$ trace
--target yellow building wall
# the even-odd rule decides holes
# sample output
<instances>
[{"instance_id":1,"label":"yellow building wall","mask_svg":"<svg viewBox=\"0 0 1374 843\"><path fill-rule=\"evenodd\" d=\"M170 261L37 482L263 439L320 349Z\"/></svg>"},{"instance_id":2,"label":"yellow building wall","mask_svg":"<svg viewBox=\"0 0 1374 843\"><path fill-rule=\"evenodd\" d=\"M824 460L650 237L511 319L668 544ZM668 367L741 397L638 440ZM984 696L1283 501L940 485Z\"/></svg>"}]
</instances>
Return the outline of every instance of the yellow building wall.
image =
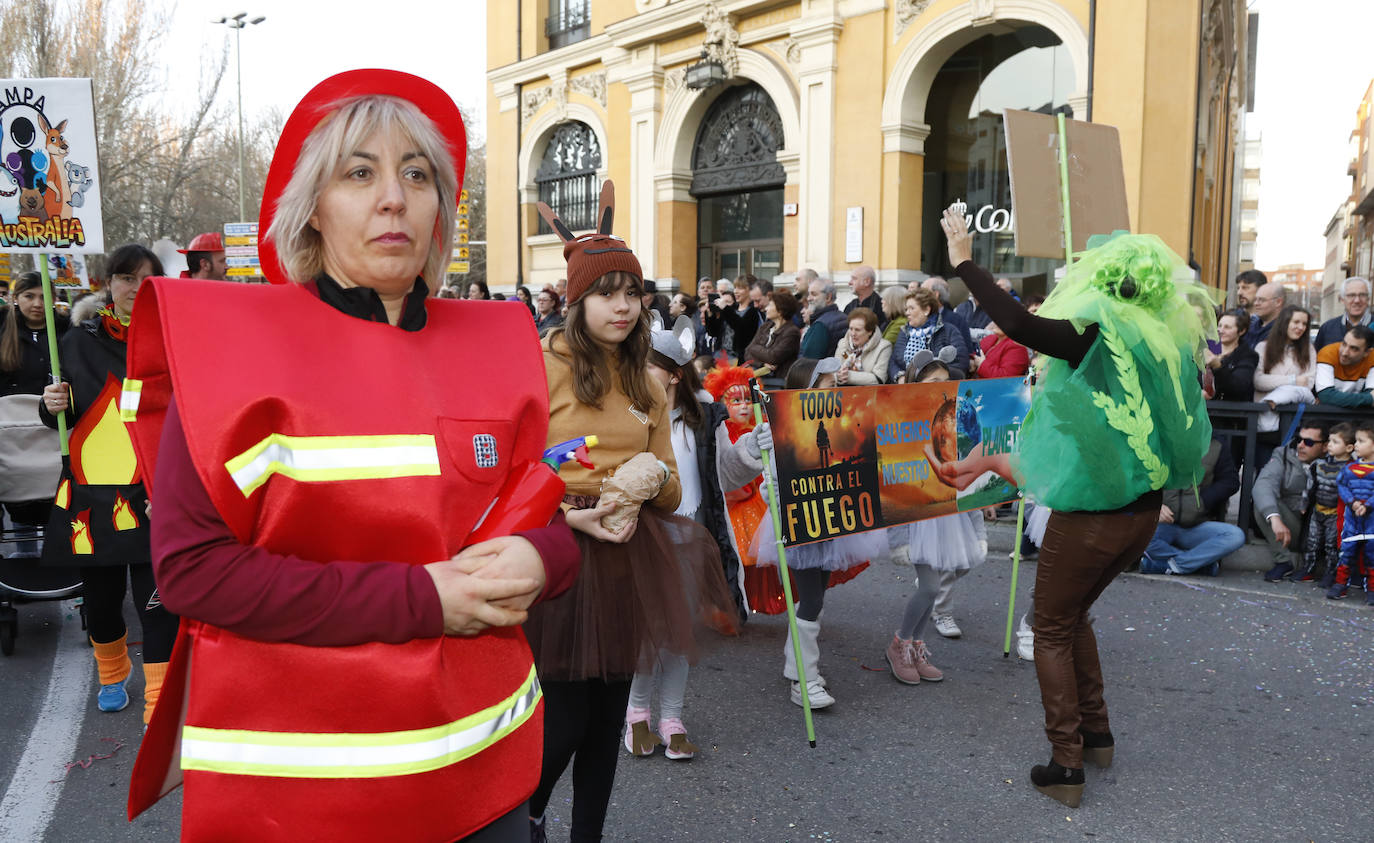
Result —
<instances>
[{"instance_id":1,"label":"yellow building wall","mask_svg":"<svg viewBox=\"0 0 1374 843\"><path fill-rule=\"evenodd\" d=\"M1228 165L1216 168L1212 199L1205 202L1194 195L1194 133L1201 0L1115 0L1097 3L1093 120L1119 128L1132 228L1157 234L1187 258L1190 236L1209 252L1226 250L1231 176ZM935 0L894 43L895 11L889 8L845 19L837 47L830 159L833 167L829 232L832 269L844 280L845 210L853 205L865 208L863 262L885 269L920 269L924 156L908 153L884 153L880 129L884 90L905 47L936 17L967 4L963 0ZM518 194L515 151L525 139L517 136L518 111L500 112L497 101L488 97L489 274L495 284L515 277L518 249L524 249L524 275L528 280L532 254L522 241L535 231L532 209L522 211L527 224L517 233L513 204ZM518 6L523 16L520 57L530 59L548 49L543 27L548 5L542 0L488 2L488 66L501 68L517 60L514 32ZM655 268L645 271L694 285L696 273L696 205L691 202L655 202L657 211ZM619 189L616 234L628 237L634 208L631 189L629 91L622 83L607 87L605 162ZM592 4L591 34L638 15L635 0L598 0ZM740 21L739 30L745 34L798 17L803 3L781 3ZM798 269L800 217L784 218L784 272ZM740 45L770 57L795 77L799 70L766 42ZM1061 4L1087 33L1089 0L1063 0ZM677 32L654 48L700 42L701 32ZM572 76L605 69L597 63L564 69ZM797 203L800 189L795 182L785 187L785 202ZM1204 236L1197 236L1207 228L1222 234ZM548 83L542 77L524 90Z\"/></svg>"},{"instance_id":2,"label":"yellow building wall","mask_svg":"<svg viewBox=\"0 0 1374 843\"><path fill-rule=\"evenodd\" d=\"M697 206L695 202L683 201L665 201L657 203L657 259L656 278L676 278L684 291L694 293L697 279L696 250L697 234Z\"/></svg>"},{"instance_id":3,"label":"yellow building wall","mask_svg":"<svg viewBox=\"0 0 1374 843\"><path fill-rule=\"evenodd\" d=\"M838 275L844 267L852 269L861 263L877 267L885 266L880 259L880 236L883 194L883 140L880 130L884 85L877 83L889 39L885 25L886 13L879 11L847 19L837 47L836 63L840 69L835 75L834 126L832 139L833 189L830 217L831 265ZM846 210L856 206L864 208L862 259L852 263L845 260Z\"/></svg>"},{"instance_id":4,"label":"yellow building wall","mask_svg":"<svg viewBox=\"0 0 1374 843\"><path fill-rule=\"evenodd\" d=\"M1197 0L1136 0L1098 4L1093 114L1094 122L1115 125L1120 133L1128 204L1133 231L1155 233L1186 259L1188 253L1193 153L1198 31L1200 11Z\"/></svg>"}]
</instances>

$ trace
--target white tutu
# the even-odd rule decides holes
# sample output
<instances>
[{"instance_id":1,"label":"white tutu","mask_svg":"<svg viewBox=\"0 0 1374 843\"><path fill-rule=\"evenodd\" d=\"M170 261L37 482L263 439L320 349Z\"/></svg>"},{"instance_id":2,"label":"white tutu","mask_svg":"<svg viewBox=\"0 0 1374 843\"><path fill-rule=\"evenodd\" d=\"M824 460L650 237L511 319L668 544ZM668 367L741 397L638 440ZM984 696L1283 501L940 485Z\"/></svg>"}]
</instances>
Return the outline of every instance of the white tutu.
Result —
<instances>
[{"instance_id":1,"label":"white tutu","mask_svg":"<svg viewBox=\"0 0 1374 843\"><path fill-rule=\"evenodd\" d=\"M956 571L970 569L984 562L984 554L981 550L976 532L967 514L959 513L911 523L907 526L908 554L911 564L926 565L938 571Z\"/></svg>"},{"instance_id":2,"label":"white tutu","mask_svg":"<svg viewBox=\"0 0 1374 843\"><path fill-rule=\"evenodd\" d=\"M795 570L814 569L818 568L832 571L843 570L887 556L887 530L872 530L786 549L788 568ZM751 544L751 552L755 554L759 565L777 566L777 547L771 518L763 518Z\"/></svg>"},{"instance_id":3,"label":"white tutu","mask_svg":"<svg viewBox=\"0 0 1374 843\"><path fill-rule=\"evenodd\" d=\"M1027 503L1028 512L1025 519L1025 533L1038 549L1043 545L1044 537L1047 523L1053 510L1046 506L1036 503Z\"/></svg>"}]
</instances>

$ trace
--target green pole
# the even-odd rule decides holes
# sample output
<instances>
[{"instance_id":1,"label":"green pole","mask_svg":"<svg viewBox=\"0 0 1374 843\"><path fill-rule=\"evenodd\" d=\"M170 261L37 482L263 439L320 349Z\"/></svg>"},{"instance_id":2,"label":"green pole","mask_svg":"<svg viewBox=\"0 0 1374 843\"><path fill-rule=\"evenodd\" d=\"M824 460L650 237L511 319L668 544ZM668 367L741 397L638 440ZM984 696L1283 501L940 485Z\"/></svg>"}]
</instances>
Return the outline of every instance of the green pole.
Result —
<instances>
[{"instance_id":1,"label":"green pole","mask_svg":"<svg viewBox=\"0 0 1374 843\"><path fill-rule=\"evenodd\" d=\"M760 449L763 466L763 481L768 492L767 501L774 529L779 572L784 592L789 633L793 648L801 691L801 697L808 742L811 748L816 748L816 739L805 670L796 624L796 618L782 533L781 519L777 504L777 490L772 480L771 449ZM750 386L755 398L753 407L756 425L763 422L761 397L763 392L754 381Z\"/></svg>"},{"instance_id":2,"label":"green pole","mask_svg":"<svg viewBox=\"0 0 1374 843\"><path fill-rule=\"evenodd\" d=\"M36 258L40 271L42 281L47 339L51 365L52 383L61 384L61 376L53 306L55 298L49 273L47 255L39 254ZM62 456L68 456L68 440L65 413L57 413L56 418L59 435L60 451Z\"/></svg>"},{"instance_id":3,"label":"green pole","mask_svg":"<svg viewBox=\"0 0 1374 843\"><path fill-rule=\"evenodd\" d=\"M1068 147L1066 133L1066 123L1064 115L1061 111L1056 115L1058 133L1061 197L1065 243L1066 268L1073 263L1073 245L1068 166Z\"/></svg>"},{"instance_id":4,"label":"green pole","mask_svg":"<svg viewBox=\"0 0 1374 843\"><path fill-rule=\"evenodd\" d=\"M1008 657L1010 652L1015 603L1017 588L1019 565L1021 557L1021 548L1024 526L1024 515L1025 501L1024 492L1021 492L1020 499L1018 506L1016 532L1013 551L1013 565L1011 579L1010 595L1004 645L1004 658Z\"/></svg>"},{"instance_id":5,"label":"green pole","mask_svg":"<svg viewBox=\"0 0 1374 843\"><path fill-rule=\"evenodd\" d=\"M1061 199L1065 245L1066 268L1073 264L1073 242L1069 183L1067 130L1065 116L1060 112L1056 116L1059 151L1059 170ZM1014 540L1011 588L1004 644L1004 658L1009 657L1014 616L1014 606L1019 573L1020 551L1023 533L1025 498L1022 490L1018 510L1016 535Z\"/></svg>"}]
</instances>

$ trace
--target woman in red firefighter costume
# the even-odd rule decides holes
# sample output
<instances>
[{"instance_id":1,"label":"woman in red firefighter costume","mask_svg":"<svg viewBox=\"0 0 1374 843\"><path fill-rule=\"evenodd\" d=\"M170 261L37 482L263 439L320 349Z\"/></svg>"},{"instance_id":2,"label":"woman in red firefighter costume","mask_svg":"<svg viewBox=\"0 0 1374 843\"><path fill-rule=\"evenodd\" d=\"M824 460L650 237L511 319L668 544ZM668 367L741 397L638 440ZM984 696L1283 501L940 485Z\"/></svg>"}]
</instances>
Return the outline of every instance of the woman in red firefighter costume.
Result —
<instances>
[{"instance_id":1,"label":"woman in red firefighter costume","mask_svg":"<svg viewBox=\"0 0 1374 843\"><path fill-rule=\"evenodd\" d=\"M725 581L715 539L697 522L672 515L682 496L671 440L671 420L665 390L646 370L652 341L649 313L641 307L643 283L639 262L623 240L612 236L614 186L608 181L602 187L597 232L577 236L542 202L538 210L564 241L569 309L565 323L542 340L549 404L549 437L554 443L587 430L598 437L594 469L568 466L565 508L583 555L582 572L567 596L532 608L526 628L546 693L544 768L531 804L531 839L544 837L544 812L553 789L574 756L571 840L600 840L610 798L633 674L653 668L661 650L694 660L697 619L732 632L735 607Z\"/></svg>"},{"instance_id":2,"label":"woman in red firefighter costume","mask_svg":"<svg viewBox=\"0 0 1374 843\"><path fill-rule=\"evenodd\" d=\"M261 214L261 261L269 280L302 282L263 287L157 279L138 298L123 410L152 479L158 516L151 544L164 602L185 618L163 696L136 763L129 813L136 814L184 777L184 840L507 840L527 834L527 800L539 777L542 695L520 624L531 602L561 593L576 575L579 553L553 499L535 528L473 544L512 499L506 481L539 460L545 445L546 394L538 379L484 377L444 361L479 358L497 348L517 370L539 371L538 338L518 305L430 300L447 262L466 147L462 117L447 94L423 79L392 71L364 70L332 76L309 93L287 121L268 177Z\"/></svg>"}]
</instances>

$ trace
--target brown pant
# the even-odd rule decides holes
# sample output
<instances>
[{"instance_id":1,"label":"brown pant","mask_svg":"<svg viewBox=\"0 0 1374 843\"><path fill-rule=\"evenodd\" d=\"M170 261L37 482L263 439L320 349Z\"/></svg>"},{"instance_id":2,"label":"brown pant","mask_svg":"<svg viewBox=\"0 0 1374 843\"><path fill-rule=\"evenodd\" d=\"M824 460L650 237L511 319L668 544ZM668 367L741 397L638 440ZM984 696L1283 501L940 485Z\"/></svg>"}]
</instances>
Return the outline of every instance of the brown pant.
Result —
<instances>
[{"instance_id":1,"label":"brown pant","mask_svg":"<svg viewBox=\"0 0 1374 843\"><path fill-rule=\"evenodd\" d=\"M1087 617L1089 608L1116 576L1141 558L1154 532L1159 512L1153 508L1139 513L1053 512L1048 522L1038 564L1034 596L1034 659L1045 712L1047 736L1052 745L1053 760L1065 767L1082 768L1082 740L1079 727L1095 732L1109 732L1107 709L1103 696L1104 687L1095 636Z\"/></svg>"}]
</instances>

